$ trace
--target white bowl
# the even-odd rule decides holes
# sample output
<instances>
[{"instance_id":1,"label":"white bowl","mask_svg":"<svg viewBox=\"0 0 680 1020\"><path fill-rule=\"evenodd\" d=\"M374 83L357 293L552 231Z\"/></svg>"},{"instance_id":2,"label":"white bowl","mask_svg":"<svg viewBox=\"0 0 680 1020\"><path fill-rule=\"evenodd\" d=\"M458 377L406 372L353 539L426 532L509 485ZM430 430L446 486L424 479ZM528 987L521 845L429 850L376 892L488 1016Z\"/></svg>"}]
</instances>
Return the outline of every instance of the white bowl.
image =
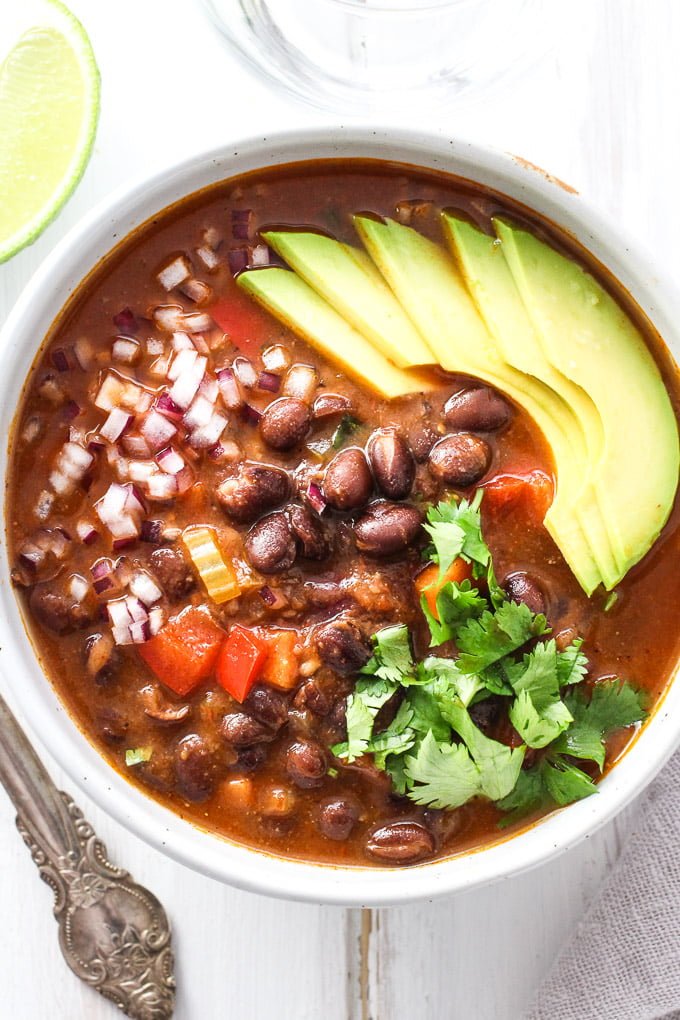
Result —
<instances>
[{"instance_id":1,"label":"white bowl","mask_svg":"<svg viewBox=\"0 0 680 1020\"><path fill-rule=\"evenodd\" d=\"M200 872L245 889L292 899L347 905L384 905L437 897L524 871L569 849L608 820L646 786L680 742L680 683L674 682L631 749L599 785L599 794L556 812L521 833L482 850L405 869L338 867L286 860L232 843L198 829L127 782L107 764L71 719L45 677L26 633L9 578L10 572L3 533L0 569L0 668L32 729L79 787L121 823L166 854ZM413 132L335 128L246 140L194 157L119 192L93 210L57 246L27 286L0 335L3 372L0 381L1 431L8 436L21 390L39 345L63 304L90 270L119 240L159 210L198 189L245 171L300 160L339 157L378 157L446 171L497 190L523 203L573 234L616 276L649 316L673 352L678 350L679 337L673 324L679 305L671 287L647 258L635 250L581 198L541 172L514 157L470 144ZM8 455L3 449L1 466L3 490Z\"/></svg>"}]
</instances>

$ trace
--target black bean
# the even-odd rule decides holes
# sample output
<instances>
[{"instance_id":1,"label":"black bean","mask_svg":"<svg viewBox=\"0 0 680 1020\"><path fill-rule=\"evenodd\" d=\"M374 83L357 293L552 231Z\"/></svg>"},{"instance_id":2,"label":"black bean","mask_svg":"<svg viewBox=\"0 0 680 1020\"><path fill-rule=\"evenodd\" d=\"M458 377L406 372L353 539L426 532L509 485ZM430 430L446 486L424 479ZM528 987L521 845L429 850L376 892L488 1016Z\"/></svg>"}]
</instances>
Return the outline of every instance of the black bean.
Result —
<instances>
[{"instance_id":1,"label":"black bean","mask_svg":"<svg viewBox=\"0 0 680 1020\"><path fill-rule=\"evenodd\" d=\"M252 716L243 712L225 715L220 725L220 734L226 742L236 748L247 747L252 745L271 741L275 735L269 727Z\"/></svg>"},{"instance_id":2,"label":"black bean","mask_svg":"<svg viewBox=\"0 0 680 1020\"><path fill-rule=\"evenodd\" d=\"M396 500L405 498L410 492L415 478L415 462L406 442L396 429L380 429L372 434L367 447L369 460L377 486L388 498Z\"/></svg>"},{"instance_id":3,"label":"black bean","mask_svg":"<svg viewBox=\"0 0 680 1020\"><path fill-rule=\"evenodd\" d=\"M203 738L196 734L190 734L182 739L176 748L175 763L175 775L178 791L186 799L195 802L203 801L211 797L218 775L218 767L215 753L209 749Z\"/></svg>"},{"instance_id":4,"label":"black bean","mask_svg":"<svg viewBox=\"0 0 680 1020\"><path fill-rule=\"evenodd\" d=\"M129 726L129 721L119 710L110 706L106 706L97 710L95 717L97 727L103 739L108 743L112 745L120 744L126 736Z\"/></svg>"},{"instance_id":5,"label":"black bean","mask_svg":"<svg viewBox=\"0 0 680 1020\"><path fill-rule=\"evenodd\" d=\"M410 428L408 436L409 444L415 459L418 463L424 463L427 459L432 448L436 442L440 439L440 435L434 427L434 426L426 422L417 422Z\"/></svg>"},{"instance_id":6,"label":"black bean","mask_svg":"<svg viewBox=\"0 0 680 1020\"><path fill-rule=\"evenodd\" d=\"M323 526L316 515L309 508L292 503L287 509L288 516L292 530L298 542L301 555L308 559L321 560L330 554L330 542Z\"/></svg>"},{"instance_id":7,"label":"black bean","mask_svg":"<svg viewBox=\"0 0 680 1020\"><path fill-rule=\"evenodd\" d=\"M322 784L327 772L327 762L325 752L320 745L312 741L297 741L288 748L286 755L286 770L291 781L301 788L313 788Z\"/></svg>"},{"instance_id":8,"label":"black bean","mask_svg":"<svg viewBox=\"0 0 680 1020\"><path fill-rule=\"evenodd\" d=\"M265 685L257 685L252 688L245 701L244 706L250 714L273 730L279 730L288 719L288 706L286 698L279 692Z\"/></svg>"},{"instance_id":9,"label":"black bean","mask_svg":"<svg viewBox=\"0 0 680 1020\"><path fill-rule=\"evenodd\" d=\"M236 766L239 770L249 772L257 770L263 764L267 755L266 746L259 744L239 749Z\"/></svg>"},{"instance_id":10,"label":"black bean","mask_svg":"<svg viewBox=\"0 0 680 1020\"><path fill-rule=\"evenodd\" d=\"M349 621L338 620L328 624L319 630L316 636L317 651L323 662L341 675L351 675L363 667L371 656L371 648L369 643L355 625Z\"/></svg>"},{"instance_id":11,"label":"black bean","mask_svg":"<svg viewBox=\"0 0 680 1020\"><path fill-rule=\"evenodd\" d=\"M327 715L331 708L331 701L328 693L316 680L310 679L300 686L293 699L293 705L297 710L304 711L308 710L315 714L322 717Z\"/></svg>"},{"instance_id":12,"label":"black bean","mask_svg":"<svg viewBox=\"0 0 680 1020\"><path fill-rule=\"evenodd\" d=\"M290 492L290 480L288 474L281 469L256 462L245 462L240 464L235 474L224 480L216 491L217 498L224 509L237 522L249 522L274 507L284 502Z\"/></svg>"},{"instance_id":13,"label":"black bean","mask_svg":"<svg viewBox=\"0 0 680 1020\"><path fill-rule=\"evenodd\" d=\"M491 458L491 451L484 439L467 432L460 432L441 439L430 452L428 463L430 473L440 482L460 488L466 488L477 482L487 472Z\"/></svg>"},{"instance_id":14,"label":"black bean","mask_svg":"<svg viewBox=\"0 0 680 1020\"><path fill-rule=\"evenodd\" d=\"M367 839L366 850L370 855L388 863L399 864L410 864L432 855L434 851L434 840L432 835L423 824L413 821L397 821L374 829Z\"/></svg>"},{"instance_id":15,"label":"black bean","mask_svg":"<svg viewBox=\"0 0 680 1020\"><path fill-rule=\"evenodd\" d=\"M514 602L526 604L533 614L545 613L546 605L544 594L539 584L531 575L524 572L516 572L506 577L502 585L509 599Z\"/></svg>"},{"instance_id":16,"label":"black bean","mask_svg":"<svg viewBox=\"0 0 680 1020\"><path fill-rule=\"evenodd\" d=\"M196 587L196 579L181 550L177 548L162 547L154 550L151 554L149 560L149 565L168 599L172 602L180 601Z\"/></svg>"},{"instance_id":17,"label":"black bean","mask_svg":"<svg viewBox=\"0 0 680 1020\"><path fill-rule=\"evenodd\" d=\"M277 511L264 517L251 528L244 541L244 548L249 561L254 568L264 574L271 574L287 570L293 565L296 555L296 544L286 516L283 512Z\"/></svg>"},{"instance_id":18,"label":"black bean","mask_svg":"<svg viewBox=\"0 0 680 1020\"><path fill-rule=\"evenodd\" d=\"M422 513L415 507L408 504L397 504L384 501L378 501L371 504L366 511L353 525L357 548L362 552L375 557L384 557L403 551L419 536L422 519Z\"/></svg>"},{"instance_id":19,"label":"black bean","mask_svg":"<svg viewBox=\"0 0 680 1020\"><path fill-rule=\"evenodd\" d=\"M87 606L76 603L55 585L39 584L33 588L29 600L31 612L44 627L58 634L64 634L80 627L85 626L92 620L93 614Z\"/></svg>"},{"instance_id":20,"label":"black bean","mask_svg":"<svg viewBox=\"0 0 680 1020\"><path fill-rule=\"evenodd\" d=\"M500 697L487 698L469 707L469 713L474 722L487 736L491 735L494 728L498 723L503 715L504 703L504 699Z\"/></svg>"},{"instance_id":21,"label":"black bean","mask_svg":"<svg viewBox=\"0 0 680 1020\"><path fill-rule=\"evenodd\" d=\"M274 401L265 409L259 424L261 436L268 445L277 450L288 450L300 444L308 434L311 424L312 416L310 408L302 400L292 397L283 397Z\"/></svg>"},{"instance_id":22,"label":"black bean","mask_svg":"<svg viewBox=\"0 0 680 1020\"><path fill-rule=\"evenodd\" d=\"M318 827L322 834L328 838L337 841L344 841L349 837L359 817L359 810L356 804L346 798L334 798L320 805L318 821Z\"/></svg>"},{"instance_id":23,"label":"black bean","mask_svg":"<svg viewBox=\"0 0 680 1020\"><path fill-rule=\"evenodd\" d=\"M364 452L356 447L352 447L339 452L328 465L323 484L323 493L326 500L333 509L346 511L359 508L367 502L373 489L373 479Z\"/></svg>"},{"instance_id":24,"label":"black bean","mask_svg":"<svg viewBox=\"0 0 680 1020\"><path fill-rule=\"evenodd\" d=\"M485 432L499 430L509 423L512 412L510 405L494 390L484 385L473 388L460 390L449 398L444 406L444 419L449 426L457 430L468 431L468 430Z\"/></svg>"}]
</instances>

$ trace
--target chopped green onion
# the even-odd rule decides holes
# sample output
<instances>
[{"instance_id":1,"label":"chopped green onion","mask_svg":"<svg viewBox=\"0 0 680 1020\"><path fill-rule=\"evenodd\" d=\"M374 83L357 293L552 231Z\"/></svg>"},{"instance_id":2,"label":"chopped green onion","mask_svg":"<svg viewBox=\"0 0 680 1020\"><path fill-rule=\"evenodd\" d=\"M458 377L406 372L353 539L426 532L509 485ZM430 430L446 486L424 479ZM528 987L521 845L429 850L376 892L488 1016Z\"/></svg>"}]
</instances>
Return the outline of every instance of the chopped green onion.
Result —
<instances>
[{"instance_id":1,"label":"chopped green onion","mask_svg":"<svg viewBox=\"0 0 680 1020\"><path fill-rule=\"evenodd\" d=\"M618 601L619 596L616 591L611 591L608 595L604 604L603 609L604 612L609 612L615 605Z\"/></svg>"},{"instance_id":2,"label":"chopped green onion","mask_svg":"<svg viewBox=\"0 0 680 1020\"><path fill-rule=\"evenodd\" d=\"M125 760L126 766L130 767L138 765L149 761L152 755L152 748L147 746L131 749L127 749L125 753Z\"/></svg>"},{"instance_id":3,"label":"chopped green onion","mask_svg":"<svg viewBox=\"0 0 680 1020\"><path fill-rule=\"evenodd\" d=\"M356 418L346 413L341 420L332 438L332 446L335 450L340 449L359 427L360 423Z\"/></svg>"}]
</instances>

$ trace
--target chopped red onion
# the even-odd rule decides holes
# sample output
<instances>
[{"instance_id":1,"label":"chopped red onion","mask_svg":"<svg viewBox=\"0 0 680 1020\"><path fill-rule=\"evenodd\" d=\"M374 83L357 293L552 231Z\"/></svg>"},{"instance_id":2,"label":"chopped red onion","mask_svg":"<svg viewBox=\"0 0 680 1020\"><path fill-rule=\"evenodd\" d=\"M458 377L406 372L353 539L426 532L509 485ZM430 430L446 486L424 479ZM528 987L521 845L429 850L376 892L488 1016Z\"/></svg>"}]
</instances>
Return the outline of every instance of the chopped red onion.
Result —
<instances>
[{"instance_id":1,"label":"chopped red onion","mask_svg":"<svg viewBox=\"0 0 680 1020\"><path fill-rule=\"evenodd\" d=\"M182 408L188 408L197 392L207 365L207 358L203 356L198 356L195 351L186 351L182 350L176 355L175 362L184 355L194 355L194 359L190 365L186 362L188 368L182 368L181 372L175 376L175 380L169 394L174 403ZM174 370L175 364L174 361L170 371Z\"/></svg>"},{"instance_id":2,"label":"chopped red onion","mask_svg":"<svg viewBox=\"0 0 680 1020\"><path fill-rule=\"evenodd\" d=\"M251 249L250 256L250 266L254 268L267 266L271 264L271 250L267 244L258 244Z\"/></svg>"},{"instance_id":3,"label":"chopped red onion","mask_svg":"<svg viewBox=\"0 0 680 1020\"><path fill-rule=\"evenodd\" d=\"M210 348L202 333L194 333L192 336L192 341L194 346L199 353L206 355L210 353Z\"/></svg>"},{"instance_id":4,"label":"chopped red onion","mask_svg":"<svg viewBox=\"0 0 680 1020\"><path fill-rule=\"evenodd\" d=\"M45 561L47 554L46 550L42 549L30 542L25 542L19 553L19 558L23 565L35 572Z\"/></svg>"},{"instance_id":5,"label":"chopped red onion","mask_svg":"<svg viewBox=\"0 0 680 1020\"><path fill-rule=\"evenodd\" d=\"M132 568L131 563L128 557L122 556L117 559L114 568L114 574L119 584L123 587L127 587L132 577Z\"/></svg>"},{"instance_id":6,"label":"chopped red onion","mask_svg":"<svg viewBox=\"0 0 680 1020\"><path fill-rule=\"evenodd\" d=\"M80 575L74 573L69 580L68 585L70 594L76 603L82 603L88 594L90 586L88 582Z\"/></svg>"},{"instance_id":7,"label":"chopped red onion","mask_svg":"<svg viewBox=\"0 0 680 1020\"><path fill-rule=\"evenodd\" d=\"M71 425L69 428L68 440L84 448L87 444L87 434L84 429Z\"/></svg>"},{"instance_id":8,"label":"chopped red onion","mask_svg":"<svg viewBox=\"0 0 680 1020\"><path fill-rule=\"evenodd\" d=\"M150 356L160 356L164 354L165 348L164 342L160 339L151 337L146 339L146 353Z\"/></svg>"},{"instance_id":9,"label":"chopped red onion","mask_svg":"<svg viewBox=\"0 0 680 1020\"><path fill-rule=\"evenodd\" d=\"M88 371L92 366L94 359L94 350L92 344L85 337L80 337L75 342L73 346L73 354L81 370Z\"/></svg>"},{"instance_id":10,"label":"chopped red onion","mask_svg":"<svg viewBox=\"0 0 680 1020\"><path fill-rule=\"evenodd\" d=\"M206 374L201 382L199 389L199 392L214 404L218 398L219 394L219 387L216 379Z\"/></svg>"},{"instance_id":11,"label":"chopped red onion","mask_svg":"<svg viewBox=\"0 0 680 1020\"><path fill-rule=\"evenodd\" d=\"M128 306L113 316L113 322L117 329L126 334L135 334L139 328L139 324L137 318L132 310Z\"/></svg>"},{"instance_id":12,"label":"chopped red onion","mask_svg":"<svg viewBox=\"0 0 680 1020\"><path fill-rule=\"evenodd\" d=\"M155 322L159 329L163 331L172 332L184 330L184 309L178 305L165 305L157 307L154 311L153 316Z\"/></svg>"},{"instance_id":13,"label":"chopped red onion","mask_svg":"<svg viewBox=\"0 0 680 1020\"><path fill-rule=\"evenodd\" d=\"M76 485L84 478L94 459L93 454L76 443L66 442L60 451L55 462L55 469L50 475L50 483L58 495L67 495L75 490Z\"/></svg>"},{"instance_id":14,"label":"chopped red onion","mask_svg":"<svg viewBox=\"0 0 680 1020\"><path fill-rule=\"evenodd\" d=\"M108 558L101 558L94 563L90 569L92 574L93 580L97 581L112 575L114 567L112 561Z\"/></svg>"},{"instance_id":15,"label":"chopped red onion","mask_svg":"<svg viewBox=\"0 0 680 1020\"><path fill-rule=\"evenodd\" d=\"M184 315L184 323L183 328L190 333L201 333L214 327L215 324L211 316L205 312L190 312Z\"/></svg>"},{"instance_id":16,"label":"chopped red onion","mask_svg":"<svg viewBox=\"0 0 680 1020\"><path fill-rule=\"evenodd\" d=\"M232 237L237 240L250 240L252 235L253 217L253 213L252 209L247 209L243 210L232 210L231 217Z\"/></svg>"},{"instance_id":17,"label":"chopped red onion","mask_svg":"<svg viewBox=\"0 0 680 1020\"><path fill-rule=\"evenodd\" d=\"M139 644L144 643L149 640L152 635L151 634L148 618L146 620L133 623L129 629L133 644Z\"/></svg>"},{"instance_id":18,"label":"chopped red onion","mask_svg":"<svg viewBox=\"0 0 680 1020\"><path fill-rule=\"evenodd\" d=\"M156 409L166 417L171 419L180 420L183 415L183 411L172 399L168 393L162 393L159 397L156 403Z\"/></svg>"},{"instance_id":19,"label":"chopped red onion","mask_svg":"<svg viewBox=\"0 0 680 1020\"><path fill-rule=\"evenodd\" d=\"M150 610L148 623L151 636L155 636L159 632L165 621L165 613L161 606L156 606Z\"/></svg>"},{"instance_id":20,"label":"chopped red onion","mask_svg":"<svg viewBox=\"0 0 680 1020\"><path fill-rule=\"evenodd\" d=\"M128 598L123 597L107 602L106 609L112 626L118 628L127 627L134 621L128 607Z\"/></svg>"},{"instance_id":21,"label":"chopped red onion","mask_svg":"<svg viewBox=\"0 0 680 1020\"><path fill-rule=\"evenodd\" d=\"M242 406L243 400L238 382L231 367L220 370L217 374L217 380L222 398L227 409L232 410L237 410Z\"/></svg>"},{"instance_id":22,"label":"chopped red onion","mask_svg":"<svg viewBox=\"0 0 680 1020\"><path fill-rule=\"evenodd\" d=\"M46 375L41 382L38 392L40 396L49 401L54 405L58 406L64 402L65 396L63 389L56 380L53 375Z\"/></svg>"},{"instance_id":23,"label":"chopped red onion","mask_svg":"<svg viewBox=\"0 0 680 1020\"><path fill-rule=\"evenodd\" d=\"M131 481L144 485L147 483L150 478L158 472L158 468L153 460L140 460L130 462L127 474Z\"/></svg>"},{"instance_id":24,"label":"chopped red onion","mask_svg":"<svg viewBox=\"0 0 680 1020\"><path fill-rule=\"evenodd\" d=\"M226 439L221 439L213 448L208 451L208 455L212 460L219 461L228 461L239 460L241 457L241 449L235 441Z\"/></svg>"},{"instance_id":25,"label":"chopped red onion","mask_svg":"<svg viewBox=\"0 0 680 1020\"><path fill-rule=\"evenodd\" d=\"M228 423L226 418L217 412L215 412L207 423L195 429L191 434L189 438L189 445L195 449L208 449L214 446L218 442Z\"/></svg>"},{"instance_id":26,"label":"chopped red onion","mask_svg":"<svg viewBox=\"0 0 680 1020\"><path fill-rule=\"evenodd\" d=\"M148 372L155 377L165 379L169 368L171 355L169 354L158 358L149 367Z\"/></svg>"},{"instance_id":27,"label":"chopped red onion","mask_svg":"<svg viewBox=\"0 0 680 1020\"><path fill-rule=\"evenodd\" d=\"M338 414L349 412L353 410L353 405L350 399L344 395L327 392L319 395L315 400L313 406L313 414L315 418L321 418Z\"/></svg>"},{"instance_id":28,"label":"chopped red onion","mask_svg":"<svg viewBox=\"0 0 680 1020\"><path fill-rule=\"evenodd\" d=\"M21 434L21 439L22 443L28 445L32 443L42 435L43 429L43 420L38 416L33 416L27 420Z\"/></svg>"},{"instance_id":29,"label":"chopped red onion","mask_svg":"<svg viewBox=\"0 0 680 1020\"><path fill-rule=\"evenodd\" d=\"M257 373L249 359L242 357L237 357L234 361L232 367L240 383L245 387L250 389L254 387L258 381L258 377Z\"/></svg>"},{"instance_id":30,"label":"chopped red onion","mask_svg":"<svg viewBox=\"0 0 680 1020\"><path fill-rule=\"evenodd\" d=\"M206 304L212 299L212 288L205 283L195 278L190 278L181 284L179 289L182 294L190 300L197 304Z\"/></svg>"},{"instance_id":31,"label":"chopped red onion","mask_svg":"<svg viewBox=\"0 0 680 1020\"><path fill-rule=\"evenodd\" d=\"M40 494L34 510L35 515L39 520L44 521L48 518L52 510L55 500L55 495L51 491L43 490Z\"/></svg>"},{"instance_id":32,"label":"chopped red onion","mask_svg":"<svg viewBox=\"0 0 680 1020\"><path fill-rule=\"evenodd\" d=\"M129 484L125 486L127 492L124 509L127 513L136 514L142 514L146 512L146 507L143 498L141 494L134 484Z\"/></svg>"},{"instance_id":33,"label":"chopped red onion","mask_svg":"<svg viewBox=\"0 0 680 1020\"><path fill-rule=\"evenodd\" d=\"M113 587L113 583L109 577L103 577L93 583L93 588L96 594L100 595L101 594Z\"/></svg>"},{"instance_id":34,"label":"chopped red onion","mask_svg":"<svg viewBox=\"0 0 680 1020\"><path fill-rule=\"evenodd\" d=\"M203 263L206 269L211 272L218 268L220 264L220 258L214 250L206 245L202 245L195 249L196 254Z\"/></svg>"},{"instance_id":35,"label":"chopped red onion","mask_svg":"<svg viewBox=\"0 0 680 1020\"><path fill-rule=\"evenodd\" d=\"M112 347L112 360L124 364L133 364L138 358L141 352L141 348L138 341L127 337L117 337L114 341Z\"/></svg>"},{"instance_id":36,"label":"chopped red onion","mask_svg":"<svg viewBox=\"0 0 680 1020\"><path fill-rule=\"evenodd\" d=\"M129 589L132 595L136 597L146 607L150 607L162 598L163 593L152 577L145 571L138 571L133 575L129 585Z\"/></svg>"},{"instance_id":37,"label":"chopped red onion","mask_svg":"<svg viewBox=\"0 0 680 1020\"><path fill-rule=\"evenodd\" d=\"M281 381L280 377L274 373L269 371L264 371L259 373L257 381L257 387L262 390L268 392L276 393L280 390Z\"/></svg>"},{"instance_id":38,"label":"chopped red onion","mask_svg":"<svg viewBox=\"0 0 680 1020\"><path fill-rule=\"evenodd\" d=\"M51 359L54 366L59 372L68 372L71 368L67 352L62 348L57 348L51 351Z\"/></svg>"},{"instance_id":39,"label":"chopped red onion","mask_svg":"<svg viewBox=\"0 0 680 1020\"><path fill-rule=\"evenodd\" d=\"M161 285L166 291L170 291L186 280L191 274L191 268L187 259L183 256L178 256L161 270L157 275L157 279Z\"/></svg>"},{"instance_id":40,"label":"chopped red onion","mask_svg":"<svg viewBox=\"0 0 680 1020\"><path fill-rule=\"evenodd\" d=\"M227 256L229 268L232 276L236 276L247 268L249 264L249 249L241 246L240 248L230 249Z\"/></svg>"},{"instance_id":41,"label":"chopped red onion","mask_svg":"<svg viewBox=\"0 0 680 1020\"><path fill-rule=\"evenodd\" d=\"M180 348L173 359L168 375L168 379L174 382L182 375L188 372L193 368L198 356L193 344L189 343L189 346ZM176 333L172 336L183 335L188 337L186 334L178 334Z\"/></svg>"},{"instance_id":42,"label":"chopped red onion","mask_svg":"<svg viewBox=\"0 0 680 1020\"><path fill-rule=\"evenodd\" d=\"M156 455L156 461L163 471L172 475L178 474L185 466L185 461L178 452L171 447L168 447Z\"/></svg>"},{"instance_id":43,"label":"chopped red onion","mask_svg":"<svg viewBox=\"0 0 680 1020\"><path fill-rule=\"evenodd\" d=\"M193 470L188 466L187 466L176 475L173 476L177 484L177 490L180 495L188 491L193 486L194 480ZM166 532L165 537L168 537Z\"/></svg>"},{"instance_id":44,"label":"chopped red onion","mask_svg":"<svg viewBox=\"0 0 680 1020\"><path fill-rule=\"evenodd\" d=\"M326 500L319 486L315 483L310 483L306 492L306 498L311 507L320 515L323 513L327 505Z\"/></svg>"},{"instance_id":45,"label":"chopped red onion","mask_svg":"<svg viewBox=\"0 0 680 1020\"><path fill-rule=\"evenodd\" d=\"M279 590L275 591L268 586L264 586L257 592L267 607L271 609L284 609L288 604L287 600Z\"/></svg>"},{"instance_id":46,"label":"chopped red onion","mask_svg":"<svg viewBox=\"0 0 680 1020\"><path fill-rule=\"evenodd\" d=\"M188 334L185 332L178 331L173 333L172 336L171 345L173 350L178 351L185 349L188 350L195 350L194 344Z\"/></svg>"},{"instance_id":47,"label":"chopped red onion","mask_svg":"<svg viewBox=\"0 0 680 1020\"><path fill-rule=\"evenodd\" d=\"M151 452L151 448L144 437L135 433L128 433L122 436L121 443L126 454L131 457L148 458Z\"/></svg>"},{"instance_id":48,"label":"chopped red onion","mask_svg":"<svg viewBox=\"0 0 680 1020\"><path fill-rule=\"evenodd\" d=\"M71 399L65 406L62 413L65 420L72 420L80 414L82 409L79 404Z\"/></svg>"},{"instance_id":49,"label":"chopped red onion","mask_svg":"<svg viewBox=\"0 0 680 1020\"><path fill-rule=\"evenodd\" d=\"M288 396L294 397L311 404L318 385L318 376L314 366L299 363L292 366L286 376L283 388L283 393Z\"/></svg>"},{"instance_id":50,"label":"chopped red onion","mask_svg":"<svg viewBox=\"0 0 680 1020\"><path fill-rule=\"evenodd\" d=\"M126 607L133 621L138 622L145 622L148 618L148 613L146 608L139 598L128 594L125 599Z\"/></svg>"},{"instance_id":51,"label":"chopped red onion","mask_svg":"<svg viewBox=\"0 0 680 1020\"><path fill-rule=\"evenodd\" d=\"M120 437L132 424L135 416L117 407L114 407L110 412L106 421L99 431L101 435L111 443L116 442Z\"/></svg>"},{"instance_id":52,"label":"chopped red onion","mask_svg":"<svg viewBox=\"0 0 680 1020\"><path fill-rule=\"evenodd\" d=\"M107 462L114 472L120 481L124 481L128 478L129 470L129 462L123 457L120 454L117 446L111 445L106 448L106 456Z\"/></svg>"},{"instance_id":53,"label":"chopped red onion","mask_svg":"<svg viewBox=\"0 0 680 1020\"><path fill-rule=\"evenodd\" d=\"M213 414L213 403L205 396L199 393L194 399L184 416L183 422L187 429L192 430L205 425L209 422Z\"/></svg>"},{"instance_id":54,"label":"chopped red onion","mask_svg":"<svg viewBox=\"0 0 680 1020\"><path fill-rule=\"evenodd\" d=\"M178 493L178 485L177 478L173 475L160 473L150 477L146 484L146 489L148 497L153 500L167 501L175 498Z\"/></svg>"},{"instance_id":55,"label":"chopped red onion","mask_svg":"<svg viewBox=\"0 0 680 1020\"><path fill-rule=\"evenodd\" d=\"M125 625L118 627L113 626L112 631L113 637L116 645L125 645L134 644L133 639L129 625Z\"/></svg>"},{"instance_id":56,"label":"chopped red onion","mask_svg":"<svg viewBox=\"0 0 680 1020\"><path fill-rule=\"evenodd\" d=\"M141 525L140 539L146 543L155 544L161 544L163 533L163 520L144 520Z\"/></svg>"},{"instance_id":57,"label":"chopped red onion","mask_svg":"<svg viewBox=\"0 0 680 1020\"><path fill-rule=\"evenodd\" d=\"M114 538L114 547L120 547L119 543L128 542L137 538L139 531L138 516L145 512L145 508L137 496L131 484L123 485L112 482L105 494L95 505L95 510L98 516L108 529Z\"/></svg>"},{"instance_id":58,"label":"chopped red onion","mask_svg":"<svg viewBox=\"0 0 680 1020\"><path fill-rule=\"evenodd\" d=\"M84 544L89 545L95 542L99 535L97 531L89 521L83 519L78 521L76 524L76 533L78 537Z\"/></svg>"},{"instance_id":59,"label":"chopped red onion","mask_svg":"<svg viewBox=\"0 0 680 1020\"><path fill-rule=\"evenodd\" d=\"M244 404L241 410L241 417L245 424L257 425L262 417L262 413L256 408L248 404Z\"/></svg>"},{"instance_id":60,"label":"chopped red onion","mask_svg":"<svg viewBox=\"0 0 680 1020\"><path fill-rule=\"evenodd\" d=\"M218 249L222 243L223 239L223 234L214 224L204 229L202 237L203 243L214 250Z\"/></svg>"},{"instance_id":61,"label":"chopped red onion","mask_svg":"<svg viewBox=\"0 0 680 1020\"><path fill-rule=\"evenodd\" d=\"M291 363L291 358L290 354L286 348L280 345L273 345L265 350L262 355L262 362L264 367L267 371L279 373L289 368Z\"/></svg>"},{"instance_id":62,"label":"chopped red onion","mask_svg":"<svg viewBox=\"0 0 680 1020\"><path fill-rule=\"evenodd\" d=\"M175 425L163 414L153 407L146 416L141 426L140 431L150 450L156 452L169 444L178 431Z\"/></svg>"},{"instance_id":63,"label":"chopped red onion","mask_svg":"<svg viewBox=\"0 0 680 1020\"><path fill-rule=\"evenodd\" d=\"M141 413L149 407L152 401L152 395L142 387L133 381L109 372L104 379L94 402L99 409L109 412L116 406L132 412Z\"/></svg>"}]
</instances>

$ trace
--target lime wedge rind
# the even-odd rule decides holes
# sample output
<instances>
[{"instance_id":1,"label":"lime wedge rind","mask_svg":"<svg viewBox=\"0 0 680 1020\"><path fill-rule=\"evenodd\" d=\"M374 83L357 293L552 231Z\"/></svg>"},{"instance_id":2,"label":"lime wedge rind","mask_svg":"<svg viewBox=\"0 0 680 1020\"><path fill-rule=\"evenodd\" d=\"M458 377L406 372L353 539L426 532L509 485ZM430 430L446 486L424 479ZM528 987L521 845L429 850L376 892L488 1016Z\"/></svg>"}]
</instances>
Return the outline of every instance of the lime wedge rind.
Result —
<instances>
[{"instance_id":1,"label":"lime wedge rind","mask_svg":"<svg viewBox=\"0 0 680 1020\"><path fill-rule=\"evenodd\" d=\"M72 148L72 156L46 200L37 205L29 218L8 235L0 238L0 263L4 262L35 240L54 219L81 179L90 157L98 124L100 104L100 75L88 36L80 21L58 0L30 0L14 9L14 16L9 19L15 44L19 42L24 34L33 30L45 29L60 33L73 51L82 81L84 107L77 138ZM0 77L12 53L0 53ZM2 188L11 196L11 182Z\"/></svg>"}]
</instances>

